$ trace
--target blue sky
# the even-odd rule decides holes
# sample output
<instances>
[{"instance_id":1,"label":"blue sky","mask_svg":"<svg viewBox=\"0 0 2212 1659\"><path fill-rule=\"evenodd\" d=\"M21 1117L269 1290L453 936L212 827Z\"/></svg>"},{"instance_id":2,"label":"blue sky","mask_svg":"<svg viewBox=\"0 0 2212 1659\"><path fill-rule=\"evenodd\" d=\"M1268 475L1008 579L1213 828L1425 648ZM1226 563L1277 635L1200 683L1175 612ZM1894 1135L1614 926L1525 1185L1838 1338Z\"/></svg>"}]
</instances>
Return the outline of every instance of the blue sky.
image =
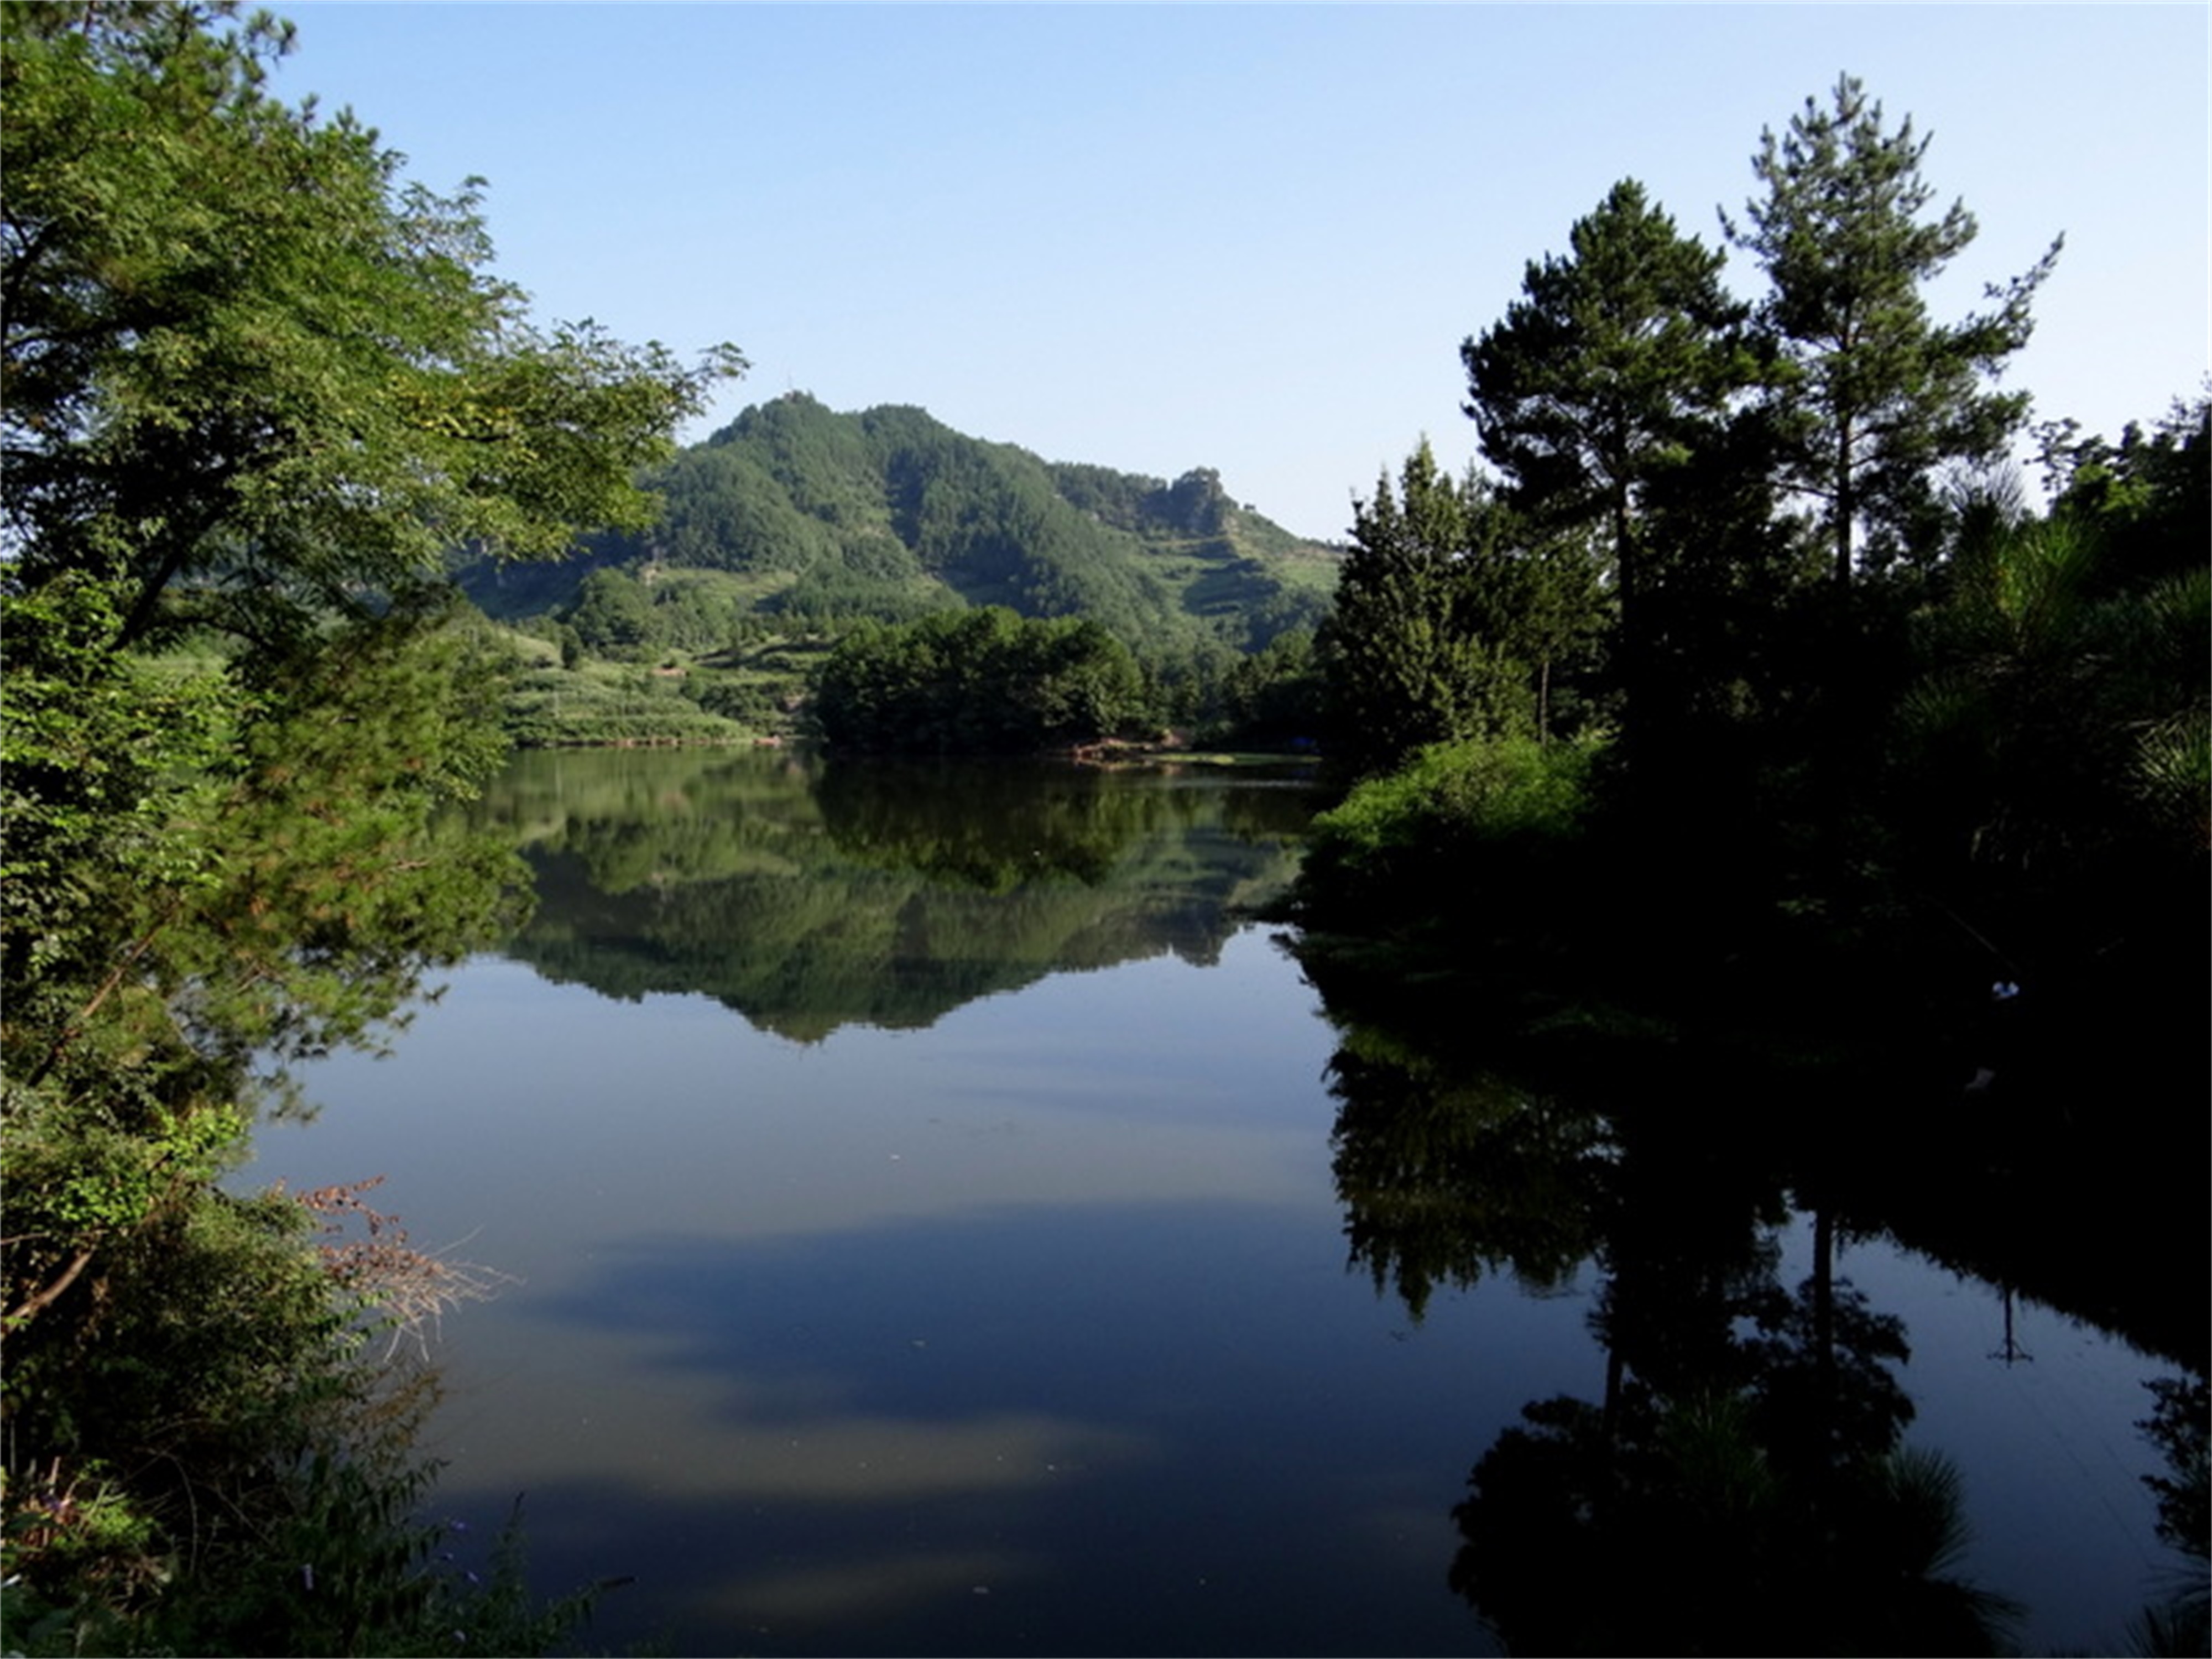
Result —
<instances>
[{"instance_id":1,"label":"blue sky","mask_svg":"<svg viewBox=\"0 0 2212 1659\"><path fill-rule=\"evenodd\" d=\"M702 437L749 404L801 389L837 409L918 404L961 431L1160 477L1210 465L1235 495L1302 534L1340 538L1361 495L1425 434L1454 468L1474 455L1457 346L1503 315L1529 260L1554 251L1615 179L1635 176L1684 231L1717 245L1719 207L1741 216L1759 140L1847 70L1932 141L1923 169L1942 204L1963 198L1983 234L1933 292L1937 316L1954 320L2065 233L2067 249L2037 305L2038 333L2008 376L2050 415L2111 434L2198 390L2208 374L2208 133L2212 128L2212 6L2179 5L914 5L270 3L301 28L276 89L352 107L434 188L482 174L502 272L533 294L543 319L594 318L623 336L689 350L727 339L755 365L687 437ZM1737 252L1728 281L1753 298L1759 274Z\"/></svg>"}]
</instances>

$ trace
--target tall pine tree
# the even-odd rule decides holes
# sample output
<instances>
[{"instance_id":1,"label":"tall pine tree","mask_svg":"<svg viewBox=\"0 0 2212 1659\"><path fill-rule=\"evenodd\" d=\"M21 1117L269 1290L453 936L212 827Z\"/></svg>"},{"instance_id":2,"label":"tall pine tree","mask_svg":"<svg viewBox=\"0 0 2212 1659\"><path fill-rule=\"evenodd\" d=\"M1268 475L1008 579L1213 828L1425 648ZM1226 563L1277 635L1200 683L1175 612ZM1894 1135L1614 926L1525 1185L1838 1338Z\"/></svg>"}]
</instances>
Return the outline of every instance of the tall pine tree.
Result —
<instances>
[{"instance_id":1,"label":"tall pine tree","mask_svg":"<svg viewBox=\"0 0 2212 1659\"><path fill-rule=\"evenodd\" d=\"M1651 599L1659 562L1647 532L1655 490L1716 438L1733 394L1749 382L1752 365L1739 335L1747 313L1719 283L1724 255L1681 234L1635 180L1623 180L1570 232L1570 252L1528 264L1522 295L1501 321L1461 349L1469 385L1465 410L1478 424L1484 456L1505 476L1507 500L1544 530L1594 530L1608 552L1620 611L1615 662L1632 732L1650 648Z\"/></svg>"},{"instance_id":2,"label":"tall pine tree","mask_svg":"<svg viewBox=\"0 0 2212 1659\"><path fill-rule=\"evenodd\" d=\"M2028 394L1990 390L2006 358L2028 341L2032 297L2055 264L2063 236L2025 276L1986 289L1994 308L1947 326L1931 319L1923 291L1976 237L1976 219L1958 202L1935 220L1923 220L1934 192L1920 171L1929 139L1916 136L1909 118L1892 131L1857 79L1843 76L1825 109L1810 97L1781 136L1767 129L1753 168L1767 194L1747 204L1743 225L1722 216L1729 240L1756 255L1771 285L1758 320L1771 351L1765 403L1778 442L1777 482L1785 492L1817 501L1831 546L1832 581L1847 590L1862 564L1879 568L1929 549L1938 519L1936 476L1945 463L1991 460L2026 417Z\"/></svg>"}]
</instances>

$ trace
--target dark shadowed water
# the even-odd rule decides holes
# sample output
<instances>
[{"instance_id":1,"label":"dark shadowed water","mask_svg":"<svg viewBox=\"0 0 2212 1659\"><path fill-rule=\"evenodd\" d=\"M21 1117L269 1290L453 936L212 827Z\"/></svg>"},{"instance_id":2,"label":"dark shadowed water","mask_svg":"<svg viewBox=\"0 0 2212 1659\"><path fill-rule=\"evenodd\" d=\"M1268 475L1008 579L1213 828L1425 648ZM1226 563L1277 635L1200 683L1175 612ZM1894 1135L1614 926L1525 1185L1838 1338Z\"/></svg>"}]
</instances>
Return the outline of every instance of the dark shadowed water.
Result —
<instances>
[{"instance_id":1,"label":"dark shadowed water","mask_svg":"<svg viewBox=\"0 0 2212 1659\"><path fill-rule=\"evenodd\" d=\"M479 814L525 847L540 884L538 916L503 951L465 964L386 1060L333 1060L308 1078L319 1119L264 1130L253 1176L307 1185L387 1175L377 1198L426 1243L513 1277L495 1299L448 1316L439 1347L450 1388L431 1439L448 1464L437 1501L483 1537L524 1492L534 1576L548 1592L623 1575L584 1641L691 1653L1442 1653L1544 1644L1547 1606L1628 1595L1615 1567L1642 1522L1563 1519L1551 1497L1579 1480L1574 1437L1601 1422L1614 1449L1674 1446L1681 1419L1638 1415L1638 1380L1714 1366L1712 1389L1778 1413L1814 1376L1835 1432L1940 1453L1956 1470L1972 1541L1936 1577L2010 1598L2027 1651L2112 1651L2185 1560L2159 1537L2150 1382L2194 1378L2181 1363L1875 1235L1796 1213L1776 1183L1425 1059L1329 1018L1295 960L1248 912L1290 878L1310 798L1294 783L1224 772L1103 774L1062 768L819 769L776 755L598 753L521 757ZM1477 1505L1469 1474L1501 1448Z\"/></svg>"}]
</instances>

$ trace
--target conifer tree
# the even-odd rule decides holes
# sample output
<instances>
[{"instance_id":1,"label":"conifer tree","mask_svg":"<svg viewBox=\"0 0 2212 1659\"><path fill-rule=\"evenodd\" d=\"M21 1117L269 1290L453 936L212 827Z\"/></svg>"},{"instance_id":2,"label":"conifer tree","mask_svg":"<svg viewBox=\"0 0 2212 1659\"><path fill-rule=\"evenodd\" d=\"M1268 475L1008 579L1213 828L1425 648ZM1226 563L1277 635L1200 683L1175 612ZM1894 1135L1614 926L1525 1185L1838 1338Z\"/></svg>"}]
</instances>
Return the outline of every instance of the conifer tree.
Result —
<instances>
[{"instance_id":1,"label":"conifer tree","mask_svg":"<svg viewBox=\"0 0 2212 1659\"><path fill-rule=\"evenodd\" d=\"M2008 356L2028 342L2033 295L2054 267L2063 237L2022 276L1986 289L1995 308L1946 326L1931 319L1923 291L1977 236L1976 219L1959 201L1932 221L1923 216L1935 193L1920 170L1929 141L1907 119L1893 131L1857 79L1843 76L1825 108L1811 97L1780 136L1767 129L1753 167L1766 194L1748 203L1741 226L1722 215L1729 240L1756 255L1771 285L1758 319L1771 354L1765 401L1778 446L1777 482L1784 491L1818 501L1831 546L1833 584L1847 589L1862 563L1877 568L1927 550L1937 512L1936 475L1947 462L1983 463L1996 456L2027 415L2028 394L1989 389Z\"/></svg>"},{"instance_id":2,"label":"conifer tree","mask_svg":"<svg viewBox=\"0 0 2212 1659\"><path fill-rule=\"evenodd\" d=\"M1424 744L1522 730L1532 714L1523 671L1484 629L1467 553L1473 520L1485 505L1474 483L1459 483L1441 471L1425 439L1404 464L1396 490L1387 471L1378 480L1376 495L1356 507L1353 550L1341 569L1334 611L1317 641L1328 690L1328 750L1334 765L1353 776L1387 769Z\"/></svg>"},{"instance_id":3,"label":"conifer tree","mask_svg":"<svg viewBox=\"0 0 2212 1659\"><path fill-rule=\"evenodd\" d=\"M1522 294L1502 321L1462 347L1470 394L1464 410L1478 423L1484 456L1505 476L1507 500L1543 529L1595 531L1608 555L1620 611L1617 667L1634 721L1650 630L1650 604L1659 557L1647 534L1655 492L1718 432L1732 395L1747 382L1752 367L1739 335L1746 312L1720 285L1723 254L1682 235L1635 180L1624 180L1570 231L1570 252L1528 264Z\"/></svg>"}]
</instances>

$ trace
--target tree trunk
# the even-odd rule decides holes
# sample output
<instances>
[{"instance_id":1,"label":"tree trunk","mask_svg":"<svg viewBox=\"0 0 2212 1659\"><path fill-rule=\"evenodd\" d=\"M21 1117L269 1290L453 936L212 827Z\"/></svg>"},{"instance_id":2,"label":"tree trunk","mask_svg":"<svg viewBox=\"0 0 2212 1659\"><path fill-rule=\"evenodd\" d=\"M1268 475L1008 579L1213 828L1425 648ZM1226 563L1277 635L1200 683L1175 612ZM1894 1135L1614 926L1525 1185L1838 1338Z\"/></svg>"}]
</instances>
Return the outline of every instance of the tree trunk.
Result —
<instances>
[{"instance_id":1,"label":"tree trunk","mask_svg":"<svg viewBox=\"0 0 2212 1659\"><path fill-rule=\"evenodd\" d=\"M1852 431L1849 416L1839 418L1836 463L1836 486L1833 498L1835 516L1835 565L1833 577L1838 591L1848 591L1853 576L1853 522L1856 508L1854 482L1851 463Z\"/></svg>"}]
</instances>

